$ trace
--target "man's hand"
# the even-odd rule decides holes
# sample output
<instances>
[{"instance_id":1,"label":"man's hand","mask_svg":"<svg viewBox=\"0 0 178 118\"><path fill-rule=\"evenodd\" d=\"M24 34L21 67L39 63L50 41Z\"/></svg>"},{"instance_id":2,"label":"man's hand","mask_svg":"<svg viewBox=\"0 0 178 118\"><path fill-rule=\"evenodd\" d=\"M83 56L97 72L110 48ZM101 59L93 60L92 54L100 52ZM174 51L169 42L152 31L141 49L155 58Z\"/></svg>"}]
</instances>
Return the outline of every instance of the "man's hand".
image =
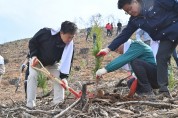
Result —
<instances>
[{"instance_id":1,"label":"man's hand","mask_svg":"<svg viewBox=\"0 0 178 118\"><path fill-rule=\"evenodd\" d=\"M61 80L62 82L65 86L61 85L64 87L65 90L68 86L68 82L66 78L65 78Z\"/></svg>"},{"instance_id":2,"label":"man's hand","mask_svg":"<svg viewBox=\"0 0 178 118\"><path fill-rule=\"evenodd\" d=\"M32 56L32 60L31 63L32 61L31 66L34 67L39 63L39 62L37 57L35 55L33 58Z\"/></svg>"},{"instance_id":3,"label":"man's hand","mask_svg":"<svg viewBox=\"0 0 178 118\"><path fill-rule=\"evenodd\" d=\"M109 48L105 48L101 50L97 53L97 56L103 56L107 55L110 51L110 49Z\"/></svg>"},{"instance_id":4,"label":"man's hand","mask_svg":"<svg viewBox=\"0 0 178 118\"><path fill-rule=\"evenodd\" d=\"M101 78L102 75L107 73L107 70L104 68L97 70L96 75L97 80L98 79Z\"/></svg>"},{"instance_id":5,"label":"man's hand","mask_svg":"<svg viewBox=\"0 0 178 118\"><path fill-rule=\"evenodd\" d=\"M22 64L20 68L20 72L24 72L24 71L27 66L26 64Z\"/></svg>"}]
</instances>

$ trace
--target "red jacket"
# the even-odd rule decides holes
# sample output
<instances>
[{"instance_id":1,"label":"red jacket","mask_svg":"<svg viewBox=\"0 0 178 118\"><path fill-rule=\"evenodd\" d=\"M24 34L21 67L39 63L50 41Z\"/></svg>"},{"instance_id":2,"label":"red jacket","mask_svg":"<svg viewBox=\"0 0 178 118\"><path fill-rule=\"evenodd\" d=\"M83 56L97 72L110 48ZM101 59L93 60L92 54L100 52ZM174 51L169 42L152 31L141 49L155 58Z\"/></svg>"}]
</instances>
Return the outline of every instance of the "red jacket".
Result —
<instances>
[{"instance_id":1,"label":"red jacket","mask_svg":"<svg viewBox=\"0 0 178 118\"><path fill-rule=\"evenodd\" d=\"M108 30L111 30L112 28L113 27L109 24L106 24L105 28Z\"/></svg>"}]
</instances>

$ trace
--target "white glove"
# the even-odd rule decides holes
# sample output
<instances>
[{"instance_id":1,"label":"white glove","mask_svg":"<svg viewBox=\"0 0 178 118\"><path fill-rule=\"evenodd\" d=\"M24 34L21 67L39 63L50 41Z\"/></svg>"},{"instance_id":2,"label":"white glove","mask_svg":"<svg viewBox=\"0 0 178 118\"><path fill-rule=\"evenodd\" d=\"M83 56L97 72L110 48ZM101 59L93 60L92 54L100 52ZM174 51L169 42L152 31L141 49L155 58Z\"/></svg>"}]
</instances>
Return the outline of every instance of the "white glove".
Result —
<instances>
[{"instance_id":1,"label":"white glove","mask_svg":"<svg viewBox=\"0 0 178 118\"><path fill-rule=\"evenodd\" d=\"M108 48L103 48L105 49L101 49L97 54L97 56L103 56L107 55L110 51L110 49Z\"/></svg>"},{"instance_id":2,"label":"white glove","mask_svg":"<svg viewBox=\"0 0 178 118\"><path fill-rule=\"evenodd\" d=\"M107 70L104 68L97 70L96 74L96 78L100 78L102 75L107 73Z\"/></svg>"}]
</instances>

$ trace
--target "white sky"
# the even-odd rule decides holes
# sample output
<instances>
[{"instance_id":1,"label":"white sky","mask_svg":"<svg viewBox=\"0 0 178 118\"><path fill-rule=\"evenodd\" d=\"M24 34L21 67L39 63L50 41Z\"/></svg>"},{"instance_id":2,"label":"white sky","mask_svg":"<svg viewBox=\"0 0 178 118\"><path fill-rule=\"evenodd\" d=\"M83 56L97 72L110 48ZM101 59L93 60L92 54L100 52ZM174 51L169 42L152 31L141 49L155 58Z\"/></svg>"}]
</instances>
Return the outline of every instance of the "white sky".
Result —
<instances>
[{"instance_id":1,"label":"white sky","mask_svg":"<svg viewBox=\"0 0 178 118\"><path fill-rule=\"evenodd\" d=\"M102 15L104 21L103 24L104 26L107 22L115 22L115 26L119 19L123 24L127 24L127 23L129 16L125 15L124 11L118 9L117 6L117 1L119 0L0 0L0 44L11 41L26 38L30 38L40 29L44 27L48 27L57 29L63 21L67 20L75 22L79 28L84 28L88 27L90 17L99 13ZM113 18L112 18L108 16L113 16L115 20L113 21Z\"/></svg>"}]
</instances>

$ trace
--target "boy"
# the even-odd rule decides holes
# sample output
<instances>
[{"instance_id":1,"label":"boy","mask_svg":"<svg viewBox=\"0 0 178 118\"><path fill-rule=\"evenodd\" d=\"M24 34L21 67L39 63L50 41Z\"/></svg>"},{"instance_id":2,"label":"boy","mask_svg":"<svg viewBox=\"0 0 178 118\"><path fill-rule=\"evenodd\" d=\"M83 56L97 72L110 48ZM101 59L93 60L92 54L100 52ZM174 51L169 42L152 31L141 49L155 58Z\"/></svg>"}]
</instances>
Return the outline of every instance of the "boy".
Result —
<instances>
[{"instance_id":1,"label":"boy","mask_svg":"<svg viewBox=\"0 0 178 118\"><path fill-rule=\"evenodd\" d=\"M52 29L48 28L44 28L38 31L30 41L29 40L30 59L29 74L27 82L27 102L26 106L29 108L34 108L36 105L36 98L37 78L38 74L36 70L32 68L32 65L35 66L38 64L37 58L41 62L50 73L54 76L61 79L66 85L67 87L68 83L67 80L69 73L73 57L73 38L77 30L77 26L72 22L68 21L66 21L61 24L61 28L60 31L55 31ZM56 82L53 82L54 86L54 96L52 106L62 103L64 100L64 88ZM60 67L59 64L59 60L60 62Z\"/></svg>"}]
</instances>

